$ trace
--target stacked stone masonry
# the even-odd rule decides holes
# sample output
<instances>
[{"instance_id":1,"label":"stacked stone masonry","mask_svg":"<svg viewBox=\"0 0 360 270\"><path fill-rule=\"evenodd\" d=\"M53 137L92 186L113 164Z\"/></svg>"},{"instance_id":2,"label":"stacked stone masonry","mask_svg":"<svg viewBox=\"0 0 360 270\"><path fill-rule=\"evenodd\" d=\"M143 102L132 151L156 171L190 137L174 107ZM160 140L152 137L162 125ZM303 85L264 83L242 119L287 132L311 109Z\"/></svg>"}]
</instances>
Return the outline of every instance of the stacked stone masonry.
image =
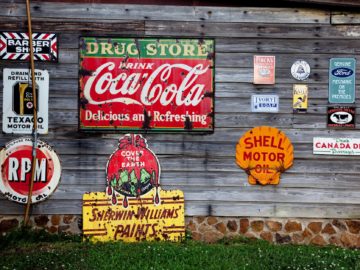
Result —
<instances>
[{"instance_id":1,"label":"stacked stone masonry","mask_svg":"<svg viewBox=\"0 0 360 270\"><path fill-rule=\"evenodd\" d=\"M330 245L352 248L360 248L360 220L326 219L289 219L285 218L281 219L267 218L247 218L243 217L235 218L216 217L210 216L206 217L202 216L186 218L186 227L194 240L213 243L225 237L228 238L242 236L255 239L262 239L272 243L281 244L308 244L321 246ZM31 217L30 225L35 229L44 229L51 233L62 233L81 234L82 223L81 216L75 215L41 215ZM17 216L0 216L0 233L4 234L22 225L23 217Z\"/></svg>"}]
</instances>

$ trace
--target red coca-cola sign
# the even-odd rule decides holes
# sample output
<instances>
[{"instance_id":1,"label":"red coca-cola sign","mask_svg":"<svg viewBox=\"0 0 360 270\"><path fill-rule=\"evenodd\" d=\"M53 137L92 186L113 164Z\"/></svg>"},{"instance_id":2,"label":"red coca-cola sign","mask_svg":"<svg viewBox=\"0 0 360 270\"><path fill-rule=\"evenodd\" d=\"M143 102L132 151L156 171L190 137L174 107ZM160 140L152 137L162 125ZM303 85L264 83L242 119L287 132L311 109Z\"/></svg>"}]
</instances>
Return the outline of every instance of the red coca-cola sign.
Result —
<instances>
[{"instance_id":1,"label":"red coca-cola sign","mask_svg":"<svg viewBox=\"0 0 360 270\"><path fill-rule=\"evenodd\" d=\"M116 130L175 131L191 131L206 132L213 131L214 69L214 40L182 39L149 39L99 38L81 38L80 83L80 129L85 130Z\"/></svg>"}]
</instances>

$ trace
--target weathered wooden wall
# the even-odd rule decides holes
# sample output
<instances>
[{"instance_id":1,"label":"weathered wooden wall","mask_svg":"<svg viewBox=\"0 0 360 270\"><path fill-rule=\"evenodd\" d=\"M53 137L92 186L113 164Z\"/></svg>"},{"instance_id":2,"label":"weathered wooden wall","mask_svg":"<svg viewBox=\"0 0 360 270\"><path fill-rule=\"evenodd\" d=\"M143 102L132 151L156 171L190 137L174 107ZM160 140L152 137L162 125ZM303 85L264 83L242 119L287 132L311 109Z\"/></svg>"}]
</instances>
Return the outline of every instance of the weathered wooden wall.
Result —
<instances>
[{"instance_id":1,"label":"weathered wooden wall","mask_svg":"<svg viewBox=\"0 0 360 270\"><path fill-rule=\"evenodd\" d=\"M312 140L314 136L323 136L360 138L360 117L357 117L357 130L331 130L326 128L326 115L329 59L333 57L358 57L360 53L360 35L359 14L347 14L322 10L286 8L197 7L100 4L68 4L32 1L33 31L56 32L59 36L59 63L36 63L36 68L50 70L50 133L40 137L52 144L60 156L63 168L61 184L49 200L34 206L33 213L57 214L80 214L82 193L89 191L101 191L105 189L105 167L107 159L116 147L120 134L87 134L78 132L78 59L79 37L95 35L126 37L162 36L181 37L210 37L216 40L216 69L215 132L211 135L164 134L146 135L151 149L158 154L162 168L161 181L164 189L180 188L185 192L186 206L186 215L299 217L319 217L360 218L360 157L316 156L312 155ZM295 157L294 166L283 175L279 186L248 186L247 176L235 163L235 145L246 130L259 125L270 125L282 129L294 143ZM292 84L296 82L289 73L292 63L299 58L307 60L312 69L308 82L310 94L308 114L292 114ZM25 1L0 0L0 31L26 31ZM253 72L252 61L254 53L276 55L276 86L252 85ZM275 114L251 113L250 96L256 93L277 93L280 97L280 112ZM23 214L23 207L0 196L0 214ZM0 61L0 79L3 68L28 67L27 63ZM4 144L16 136L1 134L0 143Z\"/></svg>"}]
</instances>

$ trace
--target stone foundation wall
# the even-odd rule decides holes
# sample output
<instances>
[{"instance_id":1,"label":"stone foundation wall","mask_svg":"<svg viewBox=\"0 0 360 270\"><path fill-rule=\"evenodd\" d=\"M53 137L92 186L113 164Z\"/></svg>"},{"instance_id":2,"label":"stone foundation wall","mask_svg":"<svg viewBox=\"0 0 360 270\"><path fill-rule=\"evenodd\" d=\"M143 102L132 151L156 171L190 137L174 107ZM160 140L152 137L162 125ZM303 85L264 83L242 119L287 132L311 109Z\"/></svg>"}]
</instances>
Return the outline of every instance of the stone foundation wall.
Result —
<instances>
[{"instance_id":1,"label":"stone foundation wall","mask_svg":"<svg viewBox=\"0 0 360 270\"><path fill-rule=\"evenodd\" d=\"M360 248L360 220L321 219L293 219L284 218L280 219L268 218L232 218L202 217L191 217L187 219L187 227L191 232L193 239L212 243L224 237L232 237L240 235L250 238L254 238L263 239L269 242L280 244L290 243L295 244L302 244L306 245L310 244L319 246L332 245L355 248Z\"/></svg>"},{"instance_id":2,"label":"stone foundation wall","mask_svg":"<svg viewBox=\"0 0 360 270\"><path fill-rule=\"evenodd\" d=\"M336 219L315 219L275 218L237 218L231 217L227 218L221 217L210 217L199 216L199 217L186 217L186 226L191 235L194 240L212 243L225 237L235 237L240 235L250 238L262 239L272 243L283 244L291 243L308 245L309 244L322 246L331 245L354 248L360 248L360 220ZM81 234L82 224L81 216L77 215L40 215L31 217L31 226L36 229L44 229L52 233L64 233ZM20 226L23 220L23 216L0 216L0 233L3 234Z\"/></svg>"}]
</instances>

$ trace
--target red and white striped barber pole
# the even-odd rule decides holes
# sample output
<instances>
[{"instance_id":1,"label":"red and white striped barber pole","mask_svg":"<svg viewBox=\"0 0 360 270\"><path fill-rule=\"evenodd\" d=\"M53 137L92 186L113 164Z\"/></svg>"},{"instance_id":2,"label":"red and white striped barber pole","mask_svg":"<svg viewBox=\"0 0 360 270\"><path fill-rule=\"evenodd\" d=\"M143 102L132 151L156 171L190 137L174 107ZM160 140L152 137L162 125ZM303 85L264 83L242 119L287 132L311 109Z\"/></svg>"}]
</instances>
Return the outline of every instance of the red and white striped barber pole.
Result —
<instances>
[{"instance_id":1,"label":"red and white striped barber pole","mask_svg":"<svg viewBox=\"0 0 360 270\"><path fill-rule=\"evenodd\" d=\"M15 32L0 32L0 59L5 60L12 60L29 61L30 55L29 34L25 33ZM57 35L53 33L34 33L32 34L34 53L34 61L44 61L57 62L58 58Z\"/></svg>"}]
</instances>

